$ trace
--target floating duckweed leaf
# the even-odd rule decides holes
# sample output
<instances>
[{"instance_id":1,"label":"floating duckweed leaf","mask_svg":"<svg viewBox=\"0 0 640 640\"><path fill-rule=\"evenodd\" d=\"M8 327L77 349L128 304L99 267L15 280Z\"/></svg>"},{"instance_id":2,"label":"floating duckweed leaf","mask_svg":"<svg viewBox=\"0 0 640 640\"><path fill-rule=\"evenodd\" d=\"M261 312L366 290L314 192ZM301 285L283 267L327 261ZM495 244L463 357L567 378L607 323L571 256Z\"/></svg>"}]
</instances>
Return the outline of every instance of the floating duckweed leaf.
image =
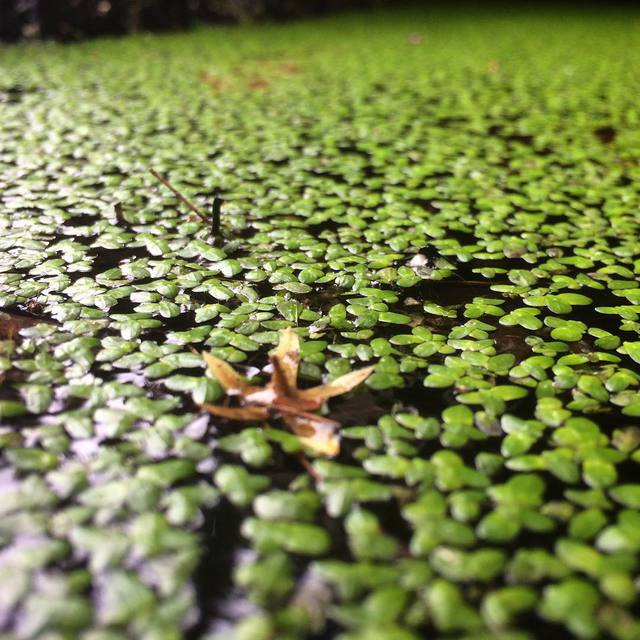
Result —
<instances>
[{"instance_id":1,"label":"floating duckweed leaf","mask_svg":"<svg viewBox=\"0 0 640 640\"><path fill-rule=\"evenodd\" d=\"M482 624L480 617L464 600L458 587L444 580L437 580L428 588L427 597L427 603L437 629L443 632L464 631L471 631L479 628Z\"/></svg>"},{"instance_id":2,"label":"floating duckweed leaf","mask_svg":"<svg viewBox=\"0 0 640 640\"><path fill-rule=\"evenodd\" d=\"M16 468L26 471L45 471L54 468L58 465L59 461L57 456L49 452L35 449L18 448L7 451L6 455L8 459Z\"/></svg>"},{"instance_id":3,"label":"floating duckweed leaf","mask_svg":"<svg viewBox=\"0 0 640 640\"><path fill-rule=\"evenodd\" d=\"M514 620L517 615L534 607L537 599L536 593L530 588L519 586L511 586L502 588L491 593L484 598L482 605L482 613L489 626L494 629L502 629L508 627Z\"/></svg>"},{"instance_id":4,"label":"floating duckweed leaf","mask_svg":"<svg viewBox=\"0 0 640 640\"><path fill-rule=\"evenodd\" d=\"M546 587L543 593L543 598L540 608L540 614L545 618L553 621L565 623L572 633L580 637L593 637L597 632L597 625L595 613L599 598L597 590L588 582L578 579L568 579L558 584Z\"/></svg>"},{"instance_id":5,"label":"floating duckweed leaf","mask_svg":"<svg viewBox=\"0 0 640 640\"><path fill-rule=\"evenodd\" d=\"M335 586L344 599L352 600L366 590L387 584L391 584L398 580L398 569L392 566L367 562L350 563L334 560L324 560L315 562L314 568L324 580Z\"/></svg>"},{"instance_id":6,"label":"floating duckweed leaf","mask_svg":"<svg viewBox=\"0 0 640 640\"><path fill-rule=\"evenodd\" d=\"M393 312L383 312L379 314L379 318L380 322L386 323L397 324L408 324L412 318L404 314L397 313Z\"/></svg>"},{"instance_id":7,"label":"floating duckweed leaf","mask_svg":"<svg viewBox=\"0 0 640 640\"><path fill-rule=\"evenodd\" d=\"M252 502L256 494L265 489L269 486L269 479L265 476L249 474L243 467L231 465L223 465L215 474L215 481L221 491L228 497L230 501L239 506L244 506Z\"/></svg>"},{"instance_id":8,"label":"floating duckweed leaf","mask_svg":"<svg viewBox=\"0 0 640 640\"><path fill-rule=\"evenodd\" d=\"M389 559L397 553L398 545L393 538L384 534L376 517L371 513L365 510L356 508L350 512L345 521L345 526L352 552L360 560Z\"/></svg>"},{"instance_id":9,"label":"floating duckweed leaf","mask_svg":"<svg viewBox=\"0 0 640 640\"><path fill-rule=\"evenodd\" d=\"M502 316L499 320L500 324L507 326L514 326L518 325L526 329L533 330L540 329L543 325L542 321L537 317L540 313L539 309L521 308Z\"/></svg>"},{"instance_id":10,"label":"floating duckweed leaf","mask_svg":"<svg viewBox=\"0 0 640 640\"><path fill-rule=\"evenodd\" d=\"M610 493L614 500L629 508L636 509L640 509L640 484L624 484L611 489Z\"/></svg>"},{"instance_id":11,"label":"floating duckweed leaf","mask_svg":"<svg viewBox=\"0 0 640 640\"><path fill-rule=\"evenodd\" d=\"M254 503L254 510L261 519L273 520L312 521L316 513L320 506L320 500L317 494L311 491L302 491L293 493L282 491L273 491L257 497Z\"/></svg>"},{"instance_id":12,"label":"floating duckweed leaf","mask_svg":"<svg viewBox=\"0 0 640 640\"><path fill-rule=\"evenodd\" d=\"M352 389L356 387L369 377L373 372L375 367L368 367L345 374L334 380L326 384L310 389L300 391L298 395L304 399L311 399L320 398L323 400L347 393Z\"/></svg>"},{"instance_id":13,"label":"floating duckweed leaf","mask_svg":"<svg viewBox=\"0 0 640 640\"><path fill-rule=\"evenodd\" d=\"M195 465L189 460L169 460L166 461L140 467L137 474L140 479L163 487L167 487L178 481L192 476L195 472Z\"/></svg>"},{"instance_id":14,"label":"floating duckweed leaf","mask_svg":"<svg viewBox=\"0 0 640 640\"><path fill-rule=\"evenodd\" d=\"M98 612L99 617L104 624L108 625L128 623L139 617L146 618L153 609L155 599L152 591L147 587L134 575L120 571L116 571L104 576L101 582L101 605Z\"/></svg>"},{"instance_id":15,"label":"floating duckweed leaf","mask_svg":"<svg viewBox=\"0 0 640 640\"><path fill-rule=\"evenodd\" d=\"M27 413L27 407L23 404L19 402L10 400L0 400L0 418L4 419L9 418L13 418L18 417Z\"/></svg>"},{"instance_id":16,"label":"floating duckweed leaf","mask_svg":"<svg viewBox=\"0 0 640 640\"><path fill-rule=\"evenodd\" d=\"M250 518L242 524L242 534L253 541L260 550L265 552L276 551L281 549L297 554L315 556L323 554L329 548L329 539L327 533L322 529L315 525L304 523L262 520L257 518Z\"/></svg>"},{"instance_id":17,"label":"floating duckweed leaf","mask_svg":"<svg viewBox=\"0 0 640 640\"><path fill-rule=\"evenodd\" d=\"M223 450L239 454L244 462L253 466L260 467L266 464L272 456L273 451L267 440L262 430L245 428L238 434L234 434L218 439L218 446Z\"/></svg>"},{"instance_id":18,"label":"floating duckweed leaf","mask_svg":"<svg viewBox=\"0 0 640 640\"><path fill-rule=\"evenodd\" d=\"M623 342L622 348L626 354L630 356L635 362L640 363L640 342Z\"/></svg>"}]
</instances>

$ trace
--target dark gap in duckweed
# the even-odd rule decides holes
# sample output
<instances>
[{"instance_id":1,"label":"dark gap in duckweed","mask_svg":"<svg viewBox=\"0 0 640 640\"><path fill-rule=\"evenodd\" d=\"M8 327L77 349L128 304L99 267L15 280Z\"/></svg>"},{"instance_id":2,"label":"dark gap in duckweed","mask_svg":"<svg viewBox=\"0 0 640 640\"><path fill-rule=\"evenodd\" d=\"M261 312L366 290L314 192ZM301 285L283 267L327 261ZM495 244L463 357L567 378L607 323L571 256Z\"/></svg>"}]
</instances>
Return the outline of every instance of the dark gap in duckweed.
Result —
<instances>
[{"instance_id":1,"label":"dark gap in duckweed","mask_svg":"<svg viewBox=\"0 0 640 640\"><path fill-rule=\"evenodd\" d=\"M327 219L319 223L313 224L307 224L306 227L307 231L312 235L316 235L318 236L324 232L328 232L335 233L340 229L340 223L333 219Z\"/></svg>"},{"instance_id":2,"label":"dark gap in duckweed","mask_svg":"<svg viewBox=\"0 0 640 640\"><path fill-rule=\"evenodd\" d=\"M43 89L34 85L30 86L24 86L26 85L16 83L12 85L8 85L0 87L0 101L9 104L19 104L23 99L31 94L41 93Z\"/></svg>"},{"instance_id":3,"label":"dark gap in duckweed","mask_svg":"<svg viewBox=\"0 0 640 640\"><path fill-rule=\"evenodd\" d=\"M528 146L532 145L534 141L534 136L525 134L511 134L503 137L506 141L513 142Z\"/></svg>"},{"instance_id":4,"label":"dark gap in duckweed","mask_svg":"<svg viewBox=\"0 0 640 640\"><path fill-rule=\"evenodd\" d=\"M637 480L637 470L633 461L628 460L620 463L616 466L617 478L617 482L622 485L629 484L634 484ZM629 422L618 419L616 422L618 427L622 425L628 425ZM600 421L601 416L597 416ZM617 512L620 512L618 508Z\"/></svg>"},{"instance_id":5,"label":"dark gap in duckweed","mask_svg":"<svg viewBox=\"0 0 640 640\"><path fill-rule=\"evenodd\" d=\"M119 266L129 261L137 260L146 257L146 253L142 247L120 247L117 249L104 249L97 247L91 246L89 250L96 253L93 257L92 266L96 274Z\"/></svg>"},{"instance_id":6,"label":"dark gap in duckweed","mask_svg":"<svg viewBox=\"0 0 640 640\"><path fill-rule=\"evenodd\" d=\"M552 623L548 621L541 620L534 612L527 612L516 615L518 625L522 628L535 628L537 636L546 640L566 640L567 636L566 628L560 623Z\"/></svg>"},{"instance_id":7,"label":"dark gap in duckweed","mask_svg":"<svg viewBox=\"0 0 640 640\"><path fill-rule=\"evenodd\" d=\"M432 200L424 198L411 198L410 202L422 208L422 209L431 213L440 213L441 210Z\"/></svg>"},{"instance_id":8,"label":"dark gap in duckweed","mask_svg":"<svg viewBox=\"0 0 640 640\"><path fill-rule=\"evenodd\" d=\"M354 426L354 425L375 423L381 417L387 413L388 403L392 402L392 399L377 398L372 394L368 392L360 392L346 399L337 399L332 402L331 407L331 418L337 421L344 426Z\"/></svg>"},{"instance_id":9,"label":"dark gap in duckweed","mask_svg":"<svg viewBox=\"0 0 640 640\"><path fill-rule=\"evenodd\" d=\"M437 416L443 408L454 403L455 399L454 391L450 389L444 390L424 387L421 375L413 375L407 382L403 388L393 390L393 394L389 393L387 397L387 403L392 404L397 397L404 406L414 408L418 411L419 415L428 416Z\"/></svg>"},{"instance_id":10,"label":"dark gap in duckweed","mask_svg":"<svg viewBox=\"0 0 640 640\"><path fill-rule=\"evenodd\" d=\"M427 280L422 280L415 286L401 289L403 294L424 301L435 302L443 306L460 305L471 301L474 297L478 296L491 295L491 291L487 290L491 283L478 280L451 279L439 280Z\"/></svg>"},{"instance_id":11,"label":"dark gap in duckweed","mask_svg":"<svg viewBox=\"0 0 640 640\"><path fill-rule=\"evenodd\" d=\"M72 214L72 216L65 220L64 227L82 227L89 226L93 225L96 221L97 216L90 214Z\"/></svg>"},{"instance_id":12,"label":"dark gap in duckweed","mask_svg":"<svg viewBox=\"0 0 640 640\"><path fill-rule=\"evenodd\" d=\"M598 139L598 140L604 144L609 144L615 141L617 134L617 130L612 126L605 126L594 129L593 133Z\"/></svg>"},{"instance_id":13,"label":"dark gap in duckweed","mask_svg":"<svg viewBox=\"0 0 640 640\"><path fill-rule=\"evenodd\" d=\"M238 533L243 516L226 498L213 508L204 512L204 521L200 528L201 550L200 560L194 572L193 578L198 608L198 621L186 631L185 640L196 640L203 637L214 620L218 619L220 612L220 604L233 588L232 573L235 552L239 549L241 539Z\"/></svg>"},{"instance_id":14,"label":"dark gap in duckweed","mask_svg":"<svg viewBox=\"0 0 640 640\"><path fill-rule=\"evenodd\" d=\"M523 359L533 354L531 347L527 344L525 340L530 334L527 330L519 326L508 326L498 325L491 336L495 343L497 354L510 353L514 355L519 359Z\"/></svg>"}]
</instances>

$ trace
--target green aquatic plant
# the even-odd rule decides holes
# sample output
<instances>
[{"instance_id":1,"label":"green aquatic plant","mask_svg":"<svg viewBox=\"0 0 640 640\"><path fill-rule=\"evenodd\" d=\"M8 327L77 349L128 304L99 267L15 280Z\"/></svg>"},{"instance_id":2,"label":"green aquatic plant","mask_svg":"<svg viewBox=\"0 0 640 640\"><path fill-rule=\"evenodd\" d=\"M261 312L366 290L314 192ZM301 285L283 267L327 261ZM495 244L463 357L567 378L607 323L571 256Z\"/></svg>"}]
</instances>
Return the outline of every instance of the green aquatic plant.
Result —
<instances>
[{"instance_id":1,"label":"green aquatic plant","mask_svg":"<svg viewBox=\"0 0 640 640\"><path fill-rule=\"evenodd\" d=\"M640 409L640 247L638 240L638 23L632 11L548 9L505 15L430 8L304 22L46 46L0 50L0 309L0 515L0 634L11 638L295 640L322 636L355 640L451 637L527 640L538 636L627 640L640 636L638 616ZM358 389L301 407L291 396L374 367ZM275 394L269 357L284 335L300 339L295 380L274 372L282 393ZM257 411L250 421L230 421L201 409L206 404L218 411ZM212 238L210 211L217 197L225 239ZM262 405L226 393L228 388L255 387ZM203 214L201 221L176 193L156 183L149 166ZM211 354L219 374L208 369L201 353Z\"/></svg>"}]
</instances>

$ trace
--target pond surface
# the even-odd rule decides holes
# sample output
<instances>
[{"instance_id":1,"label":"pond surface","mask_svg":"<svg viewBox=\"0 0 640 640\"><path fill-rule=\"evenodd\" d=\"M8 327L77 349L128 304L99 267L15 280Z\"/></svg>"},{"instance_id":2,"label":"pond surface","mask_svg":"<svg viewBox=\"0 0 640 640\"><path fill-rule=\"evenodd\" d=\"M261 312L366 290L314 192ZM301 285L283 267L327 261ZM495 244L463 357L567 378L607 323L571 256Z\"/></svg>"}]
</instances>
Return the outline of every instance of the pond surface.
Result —
<instances>
[{"instance_id":1,"label":"pond surface","mask_svg":"<svg viewBox=\"0 0 640 640\"><path fill-rule=\"evenodd\" d=\"M183 34L0 49L0 487L0 634L3 640L330 639L352 640L594 638L639 639L640 461L640 192L639 21L634 14L382 13L246 29L214 28ZM279 419L241 423L208 415L199 405L226 403L224 390L199 355L208 350L260 386L270 380L269 353L289 326L301 337L299 387L312 387L368 365L376 368L363 385L328 402L326 415L341 424L339 455L317 456ZM208 218L217 193L222 200L222 231L213 238ZM204 221L149 172L163 176L203 215Z\"/></svg>"}]
</instances>

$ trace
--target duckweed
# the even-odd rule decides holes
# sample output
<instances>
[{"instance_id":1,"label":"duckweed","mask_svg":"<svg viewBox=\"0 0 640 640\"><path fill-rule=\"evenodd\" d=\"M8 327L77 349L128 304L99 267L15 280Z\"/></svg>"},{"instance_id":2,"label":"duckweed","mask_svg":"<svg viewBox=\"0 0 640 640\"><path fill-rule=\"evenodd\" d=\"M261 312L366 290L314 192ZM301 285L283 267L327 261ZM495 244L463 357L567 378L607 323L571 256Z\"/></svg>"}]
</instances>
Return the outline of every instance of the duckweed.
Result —
<instances>
[{"instance_id":1,"label":"duckweed","mask_svg":"<svg viewBox=\"0 0 640 640\"><path fill-rule=\"evenodd\" d=\"M430 9L245 28L206 28L185 35L141 36L71 45L23 45L0 51L0 475L2 486L0 636L9 638L282 639L403 640L426 637L521 640L543 637L639 638L637 565L640 551L640 428L640 308L639 185L638 22L632 10L493 14ZM363 386L328 403L326 415L341 424L338 458L313 457L279 422L230 423L201 412L201 403L223 403L222 389L197 353L207 349L260 387L271 375L268 354L288 326L301 337L299 384L310 388L367 365L376 369ZM212 240L209 229L148 173L153 168L206 212L217 193L222 200L222 236Z\"/></svg>"}]
</instances>

